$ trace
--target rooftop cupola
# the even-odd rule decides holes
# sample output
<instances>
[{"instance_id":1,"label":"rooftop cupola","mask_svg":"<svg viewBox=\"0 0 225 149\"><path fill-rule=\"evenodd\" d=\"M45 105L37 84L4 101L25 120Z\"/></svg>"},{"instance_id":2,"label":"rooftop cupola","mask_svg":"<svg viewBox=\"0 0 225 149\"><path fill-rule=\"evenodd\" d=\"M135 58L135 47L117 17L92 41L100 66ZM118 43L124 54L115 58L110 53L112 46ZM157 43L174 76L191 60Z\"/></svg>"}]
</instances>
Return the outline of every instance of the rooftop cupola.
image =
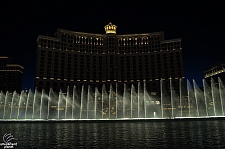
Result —
<instances>
[{"instance_id":1,"label":"rooftop cupola","mask_svg":"<svg viewBox=\"0 0 225 149\"><path fill-rule=\"evenodd\" d=\"M116 28L118 27L110 22L109 24L104 26L106 33L107 34L116 34Z\"/></svg>"}]
</instances>

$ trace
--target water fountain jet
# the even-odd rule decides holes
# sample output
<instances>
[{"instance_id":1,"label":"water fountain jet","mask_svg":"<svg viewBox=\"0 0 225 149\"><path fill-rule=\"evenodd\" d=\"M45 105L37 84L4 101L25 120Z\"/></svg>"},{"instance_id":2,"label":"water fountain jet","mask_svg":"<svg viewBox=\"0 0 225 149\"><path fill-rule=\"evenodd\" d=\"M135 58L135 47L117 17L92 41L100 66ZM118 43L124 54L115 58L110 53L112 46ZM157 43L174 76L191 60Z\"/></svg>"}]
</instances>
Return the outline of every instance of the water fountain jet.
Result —
<instances>
[{"instance_id":1,"label":"water fountain jet","mask_svg":"<svg viewBox=\"0 0 225 149\"><path fill-rule=\"evenodd\" d=\"M106 90L106 86L104 84L100 93L97 87L93 88L89 85L86 92L84 85L82 86L80 95L79 96L75 85L73 88L72 95L70 95L69 86L64 94L62 90L56 95L51 88L47 94L43 89L41 93L39 93L36 88L33 95L30 89L26 95L23 91L19 94L15 92L12 93L6 92L5 96L1 91L0 102L1 100L0 111L2 116L1 120L15 120L19 121L24 120L43 120L41 121L50 120L118 120L154 119L158 118L163 119L192 118L224 117L224 108L225 88L220 78L219 77L217 85L212 79L210 87L204 79L203 82L203 91L198 87L196 82L193 79L193 88L187 79L187 90L182 90L183 82L182 84L182 79L179 80L178 95L174 90L171 78L168 81L169 90L163 89L164 79L159 80L160 86L159 85L160 90L159 95L150 95L144 79L143 84L143 90L140 81L136 85L132 84L130 85L122 84L124 88L119 90L120 86L116 83L114 89L112 84L110 84L108 93ZM24 112L25 116L21 116Z\"/></svg>"}]
</instances>

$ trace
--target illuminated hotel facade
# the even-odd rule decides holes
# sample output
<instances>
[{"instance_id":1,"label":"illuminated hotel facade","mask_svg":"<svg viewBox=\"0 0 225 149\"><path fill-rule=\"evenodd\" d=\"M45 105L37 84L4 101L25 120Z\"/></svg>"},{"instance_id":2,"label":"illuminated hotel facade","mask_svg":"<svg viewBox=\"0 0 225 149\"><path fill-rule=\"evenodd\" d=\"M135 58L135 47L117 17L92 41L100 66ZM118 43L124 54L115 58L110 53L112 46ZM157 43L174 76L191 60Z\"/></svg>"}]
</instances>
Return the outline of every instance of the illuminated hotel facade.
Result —
<instances>
[{"instance_id":1,"label":"illuminated hotel facade","mask_svg":"<svg viewBox=\"0 0 225 149\"><path fill-rule=\"evenodd\" d=\"M210 84L211 84L211 78L213 78L215 82L219 83L218 82L218 77L220 77L221 81L224 82L225 82L225 63L220 63L218 64L213 66L209 69L204 71L204 77L207 83Z\"/></svg>"},{"instance_id":2,"label":"illuminated hotel facade","mask_svg":"<svg viewBox=\"0 0 225 149\"><path fill-rule=\"evenodd\" d=\"M110 23L104 27L107 34L97 34L77 32L61 29L57 29L55 37L51 37L39 35L37 39L37 50L36 71L35 86L39 90L44 89L48 91L51 87L55 92L61 89L65 93L68 85L71 89L75 84L79 89L83 85L88 86L86 85L96 86L100 88L104 83L108 89L111 83L114 88L116 83L121 86L125 83L128 87L132 84L136 85L140 82L146 81L146 86L150 92L154 92L158 94L160 89L160 79L164 80L166 86L169 86L169 80L172 79L172 82L175 89L178 89L179 79L184 77L182 56L181 39L164 40L164 33L160 32L137 34L117 35L116 30L117 26Z\"/></svg>"},{"instance_id":3,"label":"illuminated hotel facade","mask_svg":"<svg viewBox=\"0 0 225 149\"><path fill-rule=\"evenodd\" d=\"M24 67L22 65L16 64L13 63L12 58L5 56L0 56L0 90L6 93L6 91L9 91L11 93L15 91L18 93L22 92L21 91L22 85L22 79Z\"/></svg>"}]
</instances>

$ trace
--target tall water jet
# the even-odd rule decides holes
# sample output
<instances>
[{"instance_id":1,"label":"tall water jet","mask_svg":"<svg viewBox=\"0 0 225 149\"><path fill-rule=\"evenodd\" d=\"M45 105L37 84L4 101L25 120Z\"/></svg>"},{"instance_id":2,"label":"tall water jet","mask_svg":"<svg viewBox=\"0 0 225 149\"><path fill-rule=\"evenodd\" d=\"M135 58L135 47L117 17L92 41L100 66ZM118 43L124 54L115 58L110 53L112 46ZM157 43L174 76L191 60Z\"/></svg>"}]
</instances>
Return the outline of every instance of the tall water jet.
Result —
<instances>
[{"instance_id":1,"label":"tall water jet","mask_svg":"<svg viewBox=\"0 0 225 149\"><path fill-rule=\"evenodd\" d=\"M197 89L197 85L195 81L196 80L193 80L194 90L195 95L196 109L197 115L199 118L199 111L198 102Z\"/></svg>"},{"instance_id":2,"label":"tall water jet","mask_svg":"<svg viewBox=\"0 0 225 149\"><path fill-rule=\"evenodd\" d=\"M164 113L162 112L164 112L163 107L163 81L161 77L160 84L160 90L161 102L160 100L161 104L161 113L162 119L164 117Z\"/></svg>"},{"instance_id":3,"label":"tall water jet","mask_svg":"<svg viewBox=\"0 0 225 149\"><path fill-rule=\"evenodd\" d=\"M106 114L109 110L107 104L109 100L108 94L106 88L105 83L102 88L102 114L102 118L105 118L103 117L104 115L103 114ZM107 118L109 117L104 117Z\"/></svg>"},{"instance_id":4,"label":"tall water jet","mask_svg":"<svg viewBox=\"0 0 225 149\"><path fill-rule=\"evenodd\" d=\"M87 110L86 108L87 112L87 118L88 120L89 108L90 98L91 94L90 96L91 92L90 85L88 87L88 92L87 105Z\"/></svg>"},{"instance_id":5,"label":"tall water jet","mask_svg":"<svg viewBox=\"0 0 225 149\"><path fill-rule=\"evenodd\" d=\"M103 108L104 102L103 104L104 100L104 96L105 84L103 84L102 89L102 110L101 108L102 112L101 110L102 116L102 120L103 118L103 112L104 106Z\"/></svg>"},{"instance_id":6,"label":"tall water jet","mask_svg":"<svg viewBox=\"0 0 225 149\"><path fill-rule=\"evenodd\" d=\"M204 78L202 81L203 82L204 96L205 102L205 106L206 116L208 117L209 116L208 111L207 97L206 92L206 82Z\"/></svg>"},{"instance_id":7,"label":"tall water jet","mask_svg":"<svg viewBox=\"0 0 225 149\"><path fill-rule=\"evenodd\" d=\"M62 101L62 92L61 88L59 93L58 100L58 119L60 119L60 104Z\"/></svg>"},{"instance_id":8,"label":"tall water jet","mask_svg":"<svg viewBox=\"0 0 225 149\"><path fill-rule=\"evenodd\" d=\"M145 80L143 80L144 84L144 114L145 118L147 118L146 113L147 113L146 110L147 112L146 103L146 95L147 97L146 92L146 84Z\"/></svg>"},{"instance_id":9,"label":"tall water jet","mask_svg":"<svg viewBox=\"0 0 225 149\"><path fill-rule=\"evenodd\" d=\"M72 117L74 120L74 113L75 115L74 110L76 110L76 118L80 117L79 116L79 113L77 109L78 109L78 106L80 111L81 103L81 101L78 101L81 99L78 97L77 88L74 84L73 90L73 94L72 105ZM80 104L78 104L79 102Z\"/></svg>"},{"instance_id":10,"label":"tall water jet","mask_svg":"<svg viewBox=\"0 0 225 149\"><path fill-rule=\"evenodd\" d=\"M132 116L133 111L133 107L134 97L135 89L133 84L132 83L131 92L131 118L133 118L133 114Z\"/></svg>"},{"instance_id":11,"label":"tall water jet","mask_svg":"<svg viewBox=\"0 0 225 149\"><path fill-rule=\"evenodd\" d=\"M83 105L84 91L84 85L82 85L81 98L80 112L80 119L82 119L82 115Z\"/></svg>"},{"instance_id":12,"label":"tall water jet","mask_svg":"<svg viewBox=\"0 0 225 149\"><path fill-rule=\"evenodd\" d=\"M111 115L110 112L111 114L111 105L112 91L112 84L110 84L110 88L109 97L109 102L108 100L109 106L108 104L109 108L108 106L109 110L109 120Z\"/></svg>"},{"instance_id":13,"label":"tall water jet","mask_svg":"<svg viewBox=\"0 0 225 149\"><path fill-rule=\"evenodd\" d=\"M33 107L32 120L34 117L34 111L35 113L34 109L35 111L35 106L37 95L37 87L35 90L33 103Z\"/></svg>"},{"instance_id":14,"label":"tall water jet","mask_svg":"<svg viewBox=\"0 0 225 149\"><path fill-rule=\"evenodd\" d=\"M182 108L183 108L182 101L182 79L180 77L179 81L179 85L180 97L180 116L183 117L183 113Z\"/></svg>"},{"instance_id":15,"label":"tall water jet","mask_svg":"<svg viewBox=\"0 0 225 149\"><path fill-rule=\"evenodd\" d=\"M212 97L214 110L214 115L217 116L215 102L215 100L214 91L215 93L214 88L214 81L212 77L211 80L211 85Z\"/></svg>"},{"instance_id":16,"label":"tall water jet","mask_svg":"<svg viewBox=\"0 0 225 149\"><path fill-rule=\"evenodd\" d=\"M95 87L95 93L94 106L94 119L97 119L97 99L98 95L97 97L98 93L98 89L99 88Z\"/></svg>"},{"instance_id":17,"label":"tall water jet","mask_svg":"<svg viewBox=\"0 0 225 149\"><path fill-rule=\"evenodd\" d=\"M118 107L118 83L116 83L116 118L117 120Z\"/></svg>"},{"instance_id":18,"label":"tall water jet","mask_svg":"<svg viewBox=\"0 0 225 149\"><path fill-rule=\"evenodd\" d=\"M21 91L21 95L19 97L19 102L17 114L17 120L19 117L20 109L21 103L23 96L24 91Z\"/></svg>"},{"instance_id":19,"label":"tall water jet","mask_svg":"<svg viewBox=\"0 0 225 149\"><path fill-rule=\"evenodd\" d=\"M187 88L188 92L187 90L188 94L188 98L189 112L189 117L191 117L191 102L190 98L191 86L189 80L187 80Z\"/></svg>"},{"instance_id":20,"label":"tall water jet","mask_svg":"<svg viewBox=\"0 0 225 149\"><path fill-rule=\"evenodd\" d=\"M2 112L1 108L2 104L4 107L4 102L5 96L2 90L1 89L0 93L0 114L2 114L4 113L1 113ZM3 116L4 115L2 115L2 116Z\"/></svg>"},{"instance_id":21,"label":"tall water jet","mask_svg":"<svg viewBox=\"0 0 225 149\"><path fill-rule=\"evenodd\" d=\"M68 107L69 93L69 87L68 85L67 90L66 101L65 114L65 119L67 119L67 113Z\"/></svg>"},{"instance_id":22,"label":"tall water jet","mask_svg":"<svg viewBox=\"0 0 225 149\"><path fill-rule=\"evenodd\" d=\"M15 90L13 93L13 95L11 105L10 120L12 118L12 114L14 102L15 99L17 94Z\"/></svg>"},{"instance_id":23,"label":"tall water jet","mask_svg":"<svg viewBox=\"0 0 225 149\"><path fill-rule=\"evenodd\" d=\"M140 86L140 82L138 82L138 118L140 118L140 91L141 87Z\"/></svg>"},{"instance_id":24,"label":"tall water jet","mask_svg":"<svg viewBox=\"0 0 225 149\"><path fill-rule=\"evenodd\" d=\"M72 104L72 119L74 119L74 110L75 96L76 90L76 86L74 84L73 91Z\"/></svg>"},{"instance_id":25,"label":"tall water jet","mask_svg":"<svg viewBox=\"0 0 225 149\"><path fill-rule=\"evenodd\" d=\"M172 78L170 76L170 87L171 101L171 109L172 107L171 111L172 113L171 112L171 117L174 118L174 109L173 96L172 83Z\"/></svg>"},{"instance_id":26,"label":"tall water jet","mask_svg":"<svg viewBox=\"0 0 225 149\"><path fill-rule=\"evenodd\" d=\"M223 102L224 98L222 92L223 88L222 81L220 77L218 77L219 87L219 91L221 104L222 114L224 117L224 103Z\"/></svg>"},{"instance_id":27,"label":"tall water jet","mask_svg":"<svg viewBox=\"0 0 225 149\"><path fill-rule=\"evenodd\" d=\"M5 117L6 105L9 94L9 92L7 90L5 97L4 108L3 115L3 119L5 119Z\"/></svg>"},{"instance_id":28,"label":"tall water jet","mask_svg":"<svg viewBox=\"0 0 225 149\"><path fill-rule=\"evenodd\" d=\"M40 111L40 119L42 119L42 107L44 95L44 90L42 88L41 98L40 109L39 107Z\"/></svg>"},{"instance_id":29,"label":"tall water jet","mask_svg":"<svg viewBox=\"0 0 225 149\"><path fill-rule=\"evenodd\" d=\"M125 118L125 107L126 93L126 84L124 84L124 88L123 99L123 118Z\"/></svg>"},{"instance_id":30,"label":"tall water jet","mask_svg":"<svg viewBox=\"0 0 225 149\"><path fill-rule=\"evenodd\" d=\"M27 119L27 110L29 105L29 101L31 92L31 88L28 92L26 103L25 115L25 119Z\"/></svg>"},{"instance_id":31,"label":"tall water jet","mask_svg":"<svg viewBox=\"0 0 225 149\"><path fill-rule=\"evenodd\" d=\"M49 114L50 110L49 112L50 108L50 102L52 99L52 97L51 96L53 91L51 87L49 91L48 103L47 108L48 108L47 111L47 119L46 117L47 121L49 118Z\"/></svg>"}]
</instances>

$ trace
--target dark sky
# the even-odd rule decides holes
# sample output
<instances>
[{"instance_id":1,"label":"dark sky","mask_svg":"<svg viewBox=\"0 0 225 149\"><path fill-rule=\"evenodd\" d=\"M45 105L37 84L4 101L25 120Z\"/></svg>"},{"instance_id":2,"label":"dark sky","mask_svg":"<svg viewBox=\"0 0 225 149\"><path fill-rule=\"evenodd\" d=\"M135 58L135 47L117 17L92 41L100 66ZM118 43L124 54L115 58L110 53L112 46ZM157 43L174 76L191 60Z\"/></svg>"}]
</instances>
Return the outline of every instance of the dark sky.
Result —
<instances>
[{"instance_id":1,"label":"dark sky","mask_svg":"<svg viewBox=\"0 0 225 149\"><path fill-rule=\"evenodd\" d=\"M195 79L200 87L202 85L201 80L203 77L203 70L209 69L211 66L224 61L225 51L224 45L225 41L225 11L223 1L211 2L206 1L202 2L192 1L155 2L139 1L132 2L130 1L123 2L115 1L75 1L71 3L66 3L65 1L31 2L27 3L19 1L9 2L10 1L1 2L0 9L0 55L11 56L16 63L22 64L25 68L23 82L23 88L33 88L34 84L35 70L36 46L36 40L38 35L54 36L55 31L59 28L80 32L87 32L105 34L103 26L111 22L117 25L117 34L144 33L148 33L160 31L164 31L165 39L182 38L183 57L185 74L186 79Z\"/></svg>"}]
</instances>

